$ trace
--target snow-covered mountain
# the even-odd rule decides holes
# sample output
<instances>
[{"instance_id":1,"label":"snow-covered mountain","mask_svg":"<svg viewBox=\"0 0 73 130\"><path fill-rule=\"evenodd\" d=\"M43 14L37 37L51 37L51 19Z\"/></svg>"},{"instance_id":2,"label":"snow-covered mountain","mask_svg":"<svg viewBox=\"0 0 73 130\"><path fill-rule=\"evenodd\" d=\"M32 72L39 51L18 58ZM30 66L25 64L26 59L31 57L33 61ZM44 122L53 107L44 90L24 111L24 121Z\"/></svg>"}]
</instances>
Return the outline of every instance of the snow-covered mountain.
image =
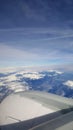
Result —
<instances>
[{"instance_id":1,"label":"snow-covered mountain","mask_svg":"<svg viewBox=\"0 0 73 130\"><path fill-rule=\"evenodd\" d=\"M0 73L0 101L8 95L13 92L21 91L30 90L37 90L44 91L52 93L63 96L71 98L73 98L73 74L72 72L68 73L70 72L61 72L57 70L53 70L39 71L31 71L29 70L27 71L23 69L24 70L16 70L18 71L14 70L8 71L9 70Z\"/></svg>"}]
</instances>

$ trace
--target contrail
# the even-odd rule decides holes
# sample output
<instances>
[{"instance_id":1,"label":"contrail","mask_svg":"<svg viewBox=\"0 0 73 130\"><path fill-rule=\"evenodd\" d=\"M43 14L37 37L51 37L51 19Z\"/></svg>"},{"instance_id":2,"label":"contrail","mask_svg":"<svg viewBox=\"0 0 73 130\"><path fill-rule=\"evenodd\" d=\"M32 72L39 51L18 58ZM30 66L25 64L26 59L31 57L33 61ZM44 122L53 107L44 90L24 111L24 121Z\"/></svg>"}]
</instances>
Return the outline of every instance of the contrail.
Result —
<instances>
[{"instance_id":1,"label":"contrail","mask_svg":"<svg viewBox=\"0 0 73 130\"><path fill-rule=\"evenodd\" d=\"M39 39L37 39L35 40L42 41L48 41L60 39L66 38L73 37L73 34L69 35L62 36L50 38Z\"/></svg>"},{"instance_id":2,"label":"contrail","mask_svg":"<svg viewBox=\"0 0 73 130\"><path fill-rule=\"evenodd\" d=\"M42 31L39 31L37 32L37 30L34 31L34 28L31 32L31 28L26 28L28 29L22 28L13 28L9 29L0 29L0 32L13 32L17 31L15 32L20 31L24 31L24 34L29 34L30 30L32 35L32 31L34 33L36 33L39 35L40 32L42 35L42 32L44 33L43 29ZM43 38L37 39L39 38L35 39L29 39L32 41L48 41L60 39L66 38L73 37L73 34L66 34L68 35L63 35L55 37L49 38ZM46 31L50 33L48 30ZM26 31L26 32L25 33L25 31ZM58 35L58 32L57 33Z\"/></svg>"}]
</instances>

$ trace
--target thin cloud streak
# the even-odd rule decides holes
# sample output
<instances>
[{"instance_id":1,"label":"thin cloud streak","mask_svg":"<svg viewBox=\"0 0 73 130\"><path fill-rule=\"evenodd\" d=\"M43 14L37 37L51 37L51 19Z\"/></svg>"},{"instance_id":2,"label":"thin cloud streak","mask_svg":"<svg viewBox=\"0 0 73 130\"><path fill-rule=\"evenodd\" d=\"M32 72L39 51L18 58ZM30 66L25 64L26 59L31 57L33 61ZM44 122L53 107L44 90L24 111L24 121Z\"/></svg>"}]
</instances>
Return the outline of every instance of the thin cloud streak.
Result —
<instances>
[{"instance_id":1,"label":"thin cloud streak","mask_svg":"<svg viewBox=\"0 0 73 130\"><path fill-rule=\"evenodd\" d=\"M32 39L32 41L36 41L34 40L40 41L44 40L45 41L49 41L61 39L73 37L73 34L68 35L62 36L49 38L36 39Z\"/></svg>"},{"instance_id":2,"label":"thin cloud streak","mask_svg":"<svg viewBox=\"0 0 73 130\"><path fill-rule=\"evenodd\" d=\"M34 29L30 28L27 29L23 28L15 28L11 29L0 29L1 36L3 34L5 35L3 36L10 35L11 38L13 34L13 37L15 35L17 39L17 35L19 39L20 38L25 38L24 40L26 40L26 38L25 36L27 36L27 42L28 40L33 41L50 41L63 39L68 38L72 38L73 36L73 31L71 30L62 31L64 30L59 31L55 30L50 29L52 30L45 28L46 29L41 28L40 30L38 29L32 28Z\"/></svg>"}]
</instances>

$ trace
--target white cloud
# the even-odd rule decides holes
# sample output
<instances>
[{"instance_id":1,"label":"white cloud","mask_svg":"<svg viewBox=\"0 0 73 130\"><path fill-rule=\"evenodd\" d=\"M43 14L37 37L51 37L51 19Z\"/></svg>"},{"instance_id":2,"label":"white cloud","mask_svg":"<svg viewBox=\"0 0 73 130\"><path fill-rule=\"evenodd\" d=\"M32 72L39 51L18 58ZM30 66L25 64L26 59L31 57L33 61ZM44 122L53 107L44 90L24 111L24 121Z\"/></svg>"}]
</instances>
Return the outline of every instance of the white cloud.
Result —
<instances>
[{"instance_id":1,"label":"white cloud","mask_svg":"<svg viewBox=\"0 0 73 130\"><path fill-rule=\"evenodd\" d=\"M18 49L5 45L0 45L0 58L5 59L12 59L10 58L14 59L18 59L23 60L21 59L25 60L34 59L38 57L38 54L36 53L34 53L28 50L29 51L25 50L27 51L23 50L25 51Z\"/></svg>"},{"instance_id":2,"label":"white cloud","mask_svg":"<svg viewBox=\"0 0 73 130\"><path fill-rule=\"evenodd\" d=\"M49 51L47 46L47 49L44 48L44 49L39 46L39 49L38 47L36 48L35 46L34 50L32 47L32 49L28 48L25 50L17 49L10 46L0 44L0 65L7 67L10 66L26 66L41 65L45 65L49 66L50 64L53 65L58 65L56 64L60 62L59 66L61 63L61 68L67 69L71 69L69 68L73 69L73 67L70 67L71 64L72 64L73 58L73 54L71 53L72 54L68 53L70 54L63 53L56 49L56 50L53 49ZM11 72L11 69L8 68L8 72L10 70ZM70 63L70 65L67 66L66 64L67 64ZM6 70L4 70L4 73L6 73ZM0 72L1 70L3 71L1 67ZM12 71L13 71L14 68L12 68ZM63 64L65 65L62 65ZM65 67L66 66L68 67Z\"/></svg>"},{"instance_id":3,"label":"white cloud","mask_svg":"<svg viewBox=\"0 0 73 130\"><path fill-rule=\"evenodd\" d=\"M64 85L65 85L73 89L73 81L69 80L65 82Z\"/></svg>"}]
</instances>

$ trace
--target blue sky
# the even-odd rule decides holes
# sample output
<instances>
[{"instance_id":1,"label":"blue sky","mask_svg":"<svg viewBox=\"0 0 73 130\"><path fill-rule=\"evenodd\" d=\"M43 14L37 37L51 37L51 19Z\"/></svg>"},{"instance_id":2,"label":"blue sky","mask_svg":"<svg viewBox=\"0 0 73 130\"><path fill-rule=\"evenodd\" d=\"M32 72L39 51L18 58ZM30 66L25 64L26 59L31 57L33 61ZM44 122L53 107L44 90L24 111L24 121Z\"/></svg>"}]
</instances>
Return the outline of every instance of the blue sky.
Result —
<instances>
[{"instance_id":1,"label":"blue sky","mask_svg":"<svg viewBox=\"0 0 73 130\"><path fill-rule=\"evenodd\" d=\"M72 65L73 63L73 0L0 0L0 65L1 67L14 66L26 66L53 65L55 64L59 65L64 64L68 64Z\"/></svg>"}]
</instances>

